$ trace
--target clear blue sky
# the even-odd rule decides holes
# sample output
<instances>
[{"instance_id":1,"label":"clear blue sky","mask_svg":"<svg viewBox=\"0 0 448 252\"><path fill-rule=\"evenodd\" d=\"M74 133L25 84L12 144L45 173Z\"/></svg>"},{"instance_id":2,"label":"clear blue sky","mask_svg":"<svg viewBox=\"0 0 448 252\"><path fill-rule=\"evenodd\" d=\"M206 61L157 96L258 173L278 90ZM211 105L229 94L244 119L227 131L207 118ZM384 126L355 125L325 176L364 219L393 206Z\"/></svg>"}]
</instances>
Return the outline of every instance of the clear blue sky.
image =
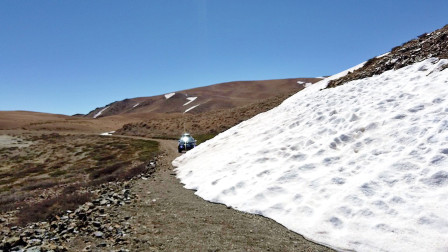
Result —
<instances>
[{"instance_id":1,"label":"clear blue sky","mask_svg":"<svg viewBox=\"0 0 448 252\"><path fill-rule=\"evenodd\" d=\"M136 97L157 95L179 90L237 80L254 80L332 75L382 53L425 32L430 32L448 23L448 0L442 0L377 0L373 1L353 0L300 1L296 0L146 0L142 1L84 0L50 0L32 1L0 0L0 110L23 110L67 114L84 113L117 100Z\"/></svg>"}]
</instances>

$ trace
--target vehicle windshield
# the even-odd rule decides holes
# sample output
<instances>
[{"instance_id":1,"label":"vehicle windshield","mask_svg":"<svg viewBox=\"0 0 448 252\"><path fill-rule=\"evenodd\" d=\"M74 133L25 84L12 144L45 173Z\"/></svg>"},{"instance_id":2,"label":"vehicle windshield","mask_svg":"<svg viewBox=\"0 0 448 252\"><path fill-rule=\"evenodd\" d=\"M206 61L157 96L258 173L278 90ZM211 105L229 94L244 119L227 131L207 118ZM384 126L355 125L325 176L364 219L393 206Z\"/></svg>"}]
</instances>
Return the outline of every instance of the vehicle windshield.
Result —
<instances>
[{"instance_id":1,"label":"vehicle windshield","mask_svg":"<svg viewBox=\"0 0 448 252\"><path fill-rule=\"evenodd\" d=\"M180 142L185 143L190 143L195 142L194 138L190 136L182 136L179 140Z\"/></svg>"}]
</instances>

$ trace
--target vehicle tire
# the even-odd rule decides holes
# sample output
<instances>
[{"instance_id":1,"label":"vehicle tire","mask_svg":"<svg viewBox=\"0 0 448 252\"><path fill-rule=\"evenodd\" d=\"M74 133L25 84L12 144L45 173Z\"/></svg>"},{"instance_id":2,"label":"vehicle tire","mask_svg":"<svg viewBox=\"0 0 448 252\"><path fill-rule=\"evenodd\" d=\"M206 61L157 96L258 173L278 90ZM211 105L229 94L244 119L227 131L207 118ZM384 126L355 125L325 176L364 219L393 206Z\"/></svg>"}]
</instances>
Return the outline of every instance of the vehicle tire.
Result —
<instances>
[{"instance_id":1,"label":"vehicle tire","mask_svg":"<svg viewBox=\"0 0 448 252\"><path fill-rule=\"evenodd\" d=\"M182 150L180 149L178 149L178 153L182 153Z\"/></svg>"}]
</instances>

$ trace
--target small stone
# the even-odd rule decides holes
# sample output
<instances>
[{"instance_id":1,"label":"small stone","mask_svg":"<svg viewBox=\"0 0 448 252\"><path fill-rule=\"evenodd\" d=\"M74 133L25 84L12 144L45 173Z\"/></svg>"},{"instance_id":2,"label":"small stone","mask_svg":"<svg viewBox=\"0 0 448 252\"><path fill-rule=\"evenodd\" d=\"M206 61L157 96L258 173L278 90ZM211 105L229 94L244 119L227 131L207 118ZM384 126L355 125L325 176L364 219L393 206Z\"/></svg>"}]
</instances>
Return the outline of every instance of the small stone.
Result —
<instances>
[{"instance_id":1,"label":"small stone","mask_svg":"<svg viewBox=\"0 0 448 252\"><path fill-rule=\"evenodd\" d=\"M82 251L91 251L91 245L89 245L85 247Z\"/></svg>"},{"instance_id":2,"label":"small stone","mask_svg":"<svg viewBox=\"0 0 448 252\"><path fill-rule=\"evenodd\" d=\"M28 245L31 246L37 246L42 244L42 240L38 239L32 239L28 240Z\"/></svg>"},{"instance_id":3,"label":"small stone","mask_svg":"<svg viewBox=\"0 0 448 252\"><path fill-rule=\"evenodd\" d=\"M23 251L28 252L40 252L42 251L41 247L37 246L35 246L27 248Z\"/></svg>"},{"instance_id":4,"label":"small stone","mask_svg":"<svg viewBox=\"0 0 448 252\"><path fill-rule=\"evenodd\" d=\"M107 245L107 243L103 242L101 243L100 243L96 246L99 247L106 247Z\"/></svg>"},{"instance_id":5,"label":"small stone","mask_svg":"<svg viewBox=\"0 0 448 252\"><path fill-rule=\"evenodd\" d=\"M23 238L16 236L12 236L14 237L7 238L4 242L4 244L7 246L5 247L10 247L23 246L27 244L21 239Z\"/></svg>"},{"instance_id":6,"label":"small stone","mask_svg":"<svg viewBox=\"0 0 448 252\"><path fill-rule=\"evenodd\" d=\"M100 231L96 231L95 233L94 231L94 236L97 238L103 238L104 234L104 233Z\"/></svg>"},{"instance_id":7,"label":"small stone","mask_svg":"<svg viewBox=\"0 0 448 252\"><path fill-rule=\"evenodd\" d=\"M48 251L56 251L58 248L58 246L52 243L48 243L50 244L46 244L41 247L43 249L41 250Z\"/></svg>"}]
</instances>

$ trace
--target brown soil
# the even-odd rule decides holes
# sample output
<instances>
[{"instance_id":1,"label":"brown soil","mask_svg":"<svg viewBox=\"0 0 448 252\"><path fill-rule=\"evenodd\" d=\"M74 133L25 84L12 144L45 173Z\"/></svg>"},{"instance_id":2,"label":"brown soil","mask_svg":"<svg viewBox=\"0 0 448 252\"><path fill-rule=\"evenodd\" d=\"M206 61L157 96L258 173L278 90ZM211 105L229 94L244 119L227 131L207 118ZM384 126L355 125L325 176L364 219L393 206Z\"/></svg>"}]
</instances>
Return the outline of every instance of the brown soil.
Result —
<instances>
[{"instance_id":1,"label":"brown soil","mask_svg":"<svg viewBox=\"0 0 448 252\"><path fill-rule=\"evenodd\" d=\"M184 189L172 170L171 161L177 156L176 141L164 140L159 140L164 154L159 161L156 172L147 180L141 179L135 182L131 189L139 198L136 203L124 206L117 212L106 213L121 219L124 215L130 217L125 224L131 227L132 231L129 235L128 244L122 248L132 251L334 251L309 241L271 220L257 215L249 214L230 209L223 205L210 203L194 195L194 191ZM111 247L102 248L97 246L104 244L104 240L91 237L78 237L67 245L70 251L78 251L87 247L94 251L111 250Z\"/></svg>"}]
</instances>

